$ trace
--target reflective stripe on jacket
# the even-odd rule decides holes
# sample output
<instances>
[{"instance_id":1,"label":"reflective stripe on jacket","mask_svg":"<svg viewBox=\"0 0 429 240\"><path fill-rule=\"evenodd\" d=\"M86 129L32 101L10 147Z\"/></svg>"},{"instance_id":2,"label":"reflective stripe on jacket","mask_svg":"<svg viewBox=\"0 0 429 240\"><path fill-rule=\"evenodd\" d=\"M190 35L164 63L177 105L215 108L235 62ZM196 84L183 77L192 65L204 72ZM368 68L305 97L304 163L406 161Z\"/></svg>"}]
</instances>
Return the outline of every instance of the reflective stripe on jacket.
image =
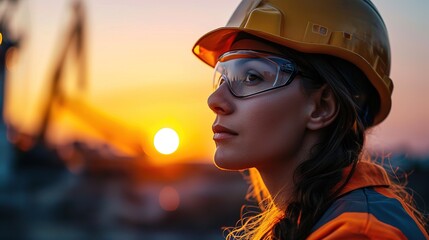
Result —
<instances>
[{"instance_id":1,"label":"reflective stripe on jacket","mask_svg":"<svg viewBox=\"0 0 429 240\"><path fill-rule=\"evenodd\" d=\"M412 212L399 197L395 195L389 187L391 184L386 172L384 169L372 163L366 162L361 162L357 164L355 172L346 186L340 194L338 198L329 208L313 228L313 233L307 238L311 240L322 239L411 239L429 239L428 235L422 225L418 223Z\"/></svg>"}]
</instances>

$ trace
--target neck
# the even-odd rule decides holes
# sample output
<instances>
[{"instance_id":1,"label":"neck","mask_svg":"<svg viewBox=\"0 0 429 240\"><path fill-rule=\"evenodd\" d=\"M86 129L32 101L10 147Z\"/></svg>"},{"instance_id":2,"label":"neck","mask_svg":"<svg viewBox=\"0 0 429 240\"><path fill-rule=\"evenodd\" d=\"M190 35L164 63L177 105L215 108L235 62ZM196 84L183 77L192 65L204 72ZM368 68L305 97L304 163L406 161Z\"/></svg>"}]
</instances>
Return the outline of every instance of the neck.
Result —
<instances>
[{"instance_id":1,"label":"neck","mask_svg":"<svg viewBox=\"0 0 429 240\"><path fill-rule=\"evenodd\" d=\"M293 192L295 187L294 178L294 174L297 167L304 161L308 159L310 151L312 147L317 142L316 138L311 138L307 141L303 141L301 146L304 146L292 156L291 156L286 159L277 160L277 164L268 166L260 167L257 168L265 185L273 200L276 207L283 211L285 211L288 205L291 201L293 197Z\"/></svg>"},{"instance_id":2,"label":"neck","mask_svg":"<svg viewBox=\"0 0 429 240\"><path fill-rule=\"evenodd\" d=\"M293 164L283 164L285 165L280 165L274 168L267 169L263 169L257 168L265 185L273 200L276 207L285 212L287 206L290 201L292 197L294 188L293 179L293 175L297 165Z\"/></svg>"}]
</instances>

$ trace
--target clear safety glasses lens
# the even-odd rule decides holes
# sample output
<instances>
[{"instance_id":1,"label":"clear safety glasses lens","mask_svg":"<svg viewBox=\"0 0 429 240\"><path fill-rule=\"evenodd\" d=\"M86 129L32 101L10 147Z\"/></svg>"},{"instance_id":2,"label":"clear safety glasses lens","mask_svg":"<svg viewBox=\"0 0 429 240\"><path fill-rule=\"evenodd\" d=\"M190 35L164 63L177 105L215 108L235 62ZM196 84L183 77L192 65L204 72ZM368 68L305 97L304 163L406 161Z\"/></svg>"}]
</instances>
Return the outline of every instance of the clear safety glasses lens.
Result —
<instances>
[{"instance_id":1,"label":"clear safety glasses lens","mask_svg":"<svg viewBox=\"0 0 429 240\"><path fill-rule=\"evenodd\" d=\"M213 81L214 90L220 87L223 83L227 83L229 89L234 96L239 97L246 97L288 85L297 73L297 66L290 60L269 54L248 50L239 50L235 51L231 51L224 54L220 57L216 66Z\"/></svg>"}]
</instances>

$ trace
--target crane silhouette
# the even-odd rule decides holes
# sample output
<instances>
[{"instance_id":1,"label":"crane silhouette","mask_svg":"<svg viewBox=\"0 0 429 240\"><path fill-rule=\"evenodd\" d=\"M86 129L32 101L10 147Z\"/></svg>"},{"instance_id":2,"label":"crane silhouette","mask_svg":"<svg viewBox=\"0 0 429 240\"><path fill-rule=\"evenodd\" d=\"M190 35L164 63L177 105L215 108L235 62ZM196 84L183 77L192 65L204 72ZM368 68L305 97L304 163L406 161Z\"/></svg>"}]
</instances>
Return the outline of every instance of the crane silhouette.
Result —
<instances>
[{"instance_id":1,"label":"crane silhouette","mask_svg":"<svg viewBox=\"0 0 429 240\"><path fill-rule=\"evenodd\" d=\"M36 138L36 142L46 142L47 138L47 134L53 118L53 111L55 106L59 105L90 126L100 134L113 145L118 144L125 145L132 150L133 154L140 156L145 156L142 145L141 138L141 134L119 122L86 102L81 96L75 97L67 96L62 88L62 83L65 78L65 62L70 57L74 57L74 63L77 64L77 82L79 91L84 91L87 85L87 70L86 27L85 12L83 2L79 0L73 2L72 8L73 12L73 18L71 23L64 35L64 40L53 66L53 70L49 77L49 81L48 92Z\"/></svg>"}]
</instances>

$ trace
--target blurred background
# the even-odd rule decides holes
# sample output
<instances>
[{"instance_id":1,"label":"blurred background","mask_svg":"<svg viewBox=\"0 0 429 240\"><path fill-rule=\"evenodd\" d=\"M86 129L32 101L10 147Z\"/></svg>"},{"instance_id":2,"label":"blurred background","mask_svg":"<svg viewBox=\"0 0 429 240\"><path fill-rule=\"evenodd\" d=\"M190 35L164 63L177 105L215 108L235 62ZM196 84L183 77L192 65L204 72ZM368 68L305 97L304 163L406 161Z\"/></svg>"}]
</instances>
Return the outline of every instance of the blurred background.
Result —
<instances>
[{"instance_id":1,"label":"blurred background","mask_svg":"<svg viewBox=\"0 0 429 240\"><path fill-rule=\"evenodd\" d=\"M88 1L64 0L0 0L0 239L222 239L222 226L233 226L238 219L247 189L247 184L240 173L220 171L212 165L213 148L211 126L214 116L205 103L211 91L212 69L196 59L191 52L192 45L201 35L226 23L240 0L197 1L96 0ZM429 1L373 0L384 18L389 32L393 57L391 77L395 84L392 110L389 118L370 132L367 141L367 148L375 157L388 162L400 178L406 176L420 208L428 212L429 190L425 185L429 180L429 131L428 90L429 22L426 17Z\"/></svg>"}]
</instances>

